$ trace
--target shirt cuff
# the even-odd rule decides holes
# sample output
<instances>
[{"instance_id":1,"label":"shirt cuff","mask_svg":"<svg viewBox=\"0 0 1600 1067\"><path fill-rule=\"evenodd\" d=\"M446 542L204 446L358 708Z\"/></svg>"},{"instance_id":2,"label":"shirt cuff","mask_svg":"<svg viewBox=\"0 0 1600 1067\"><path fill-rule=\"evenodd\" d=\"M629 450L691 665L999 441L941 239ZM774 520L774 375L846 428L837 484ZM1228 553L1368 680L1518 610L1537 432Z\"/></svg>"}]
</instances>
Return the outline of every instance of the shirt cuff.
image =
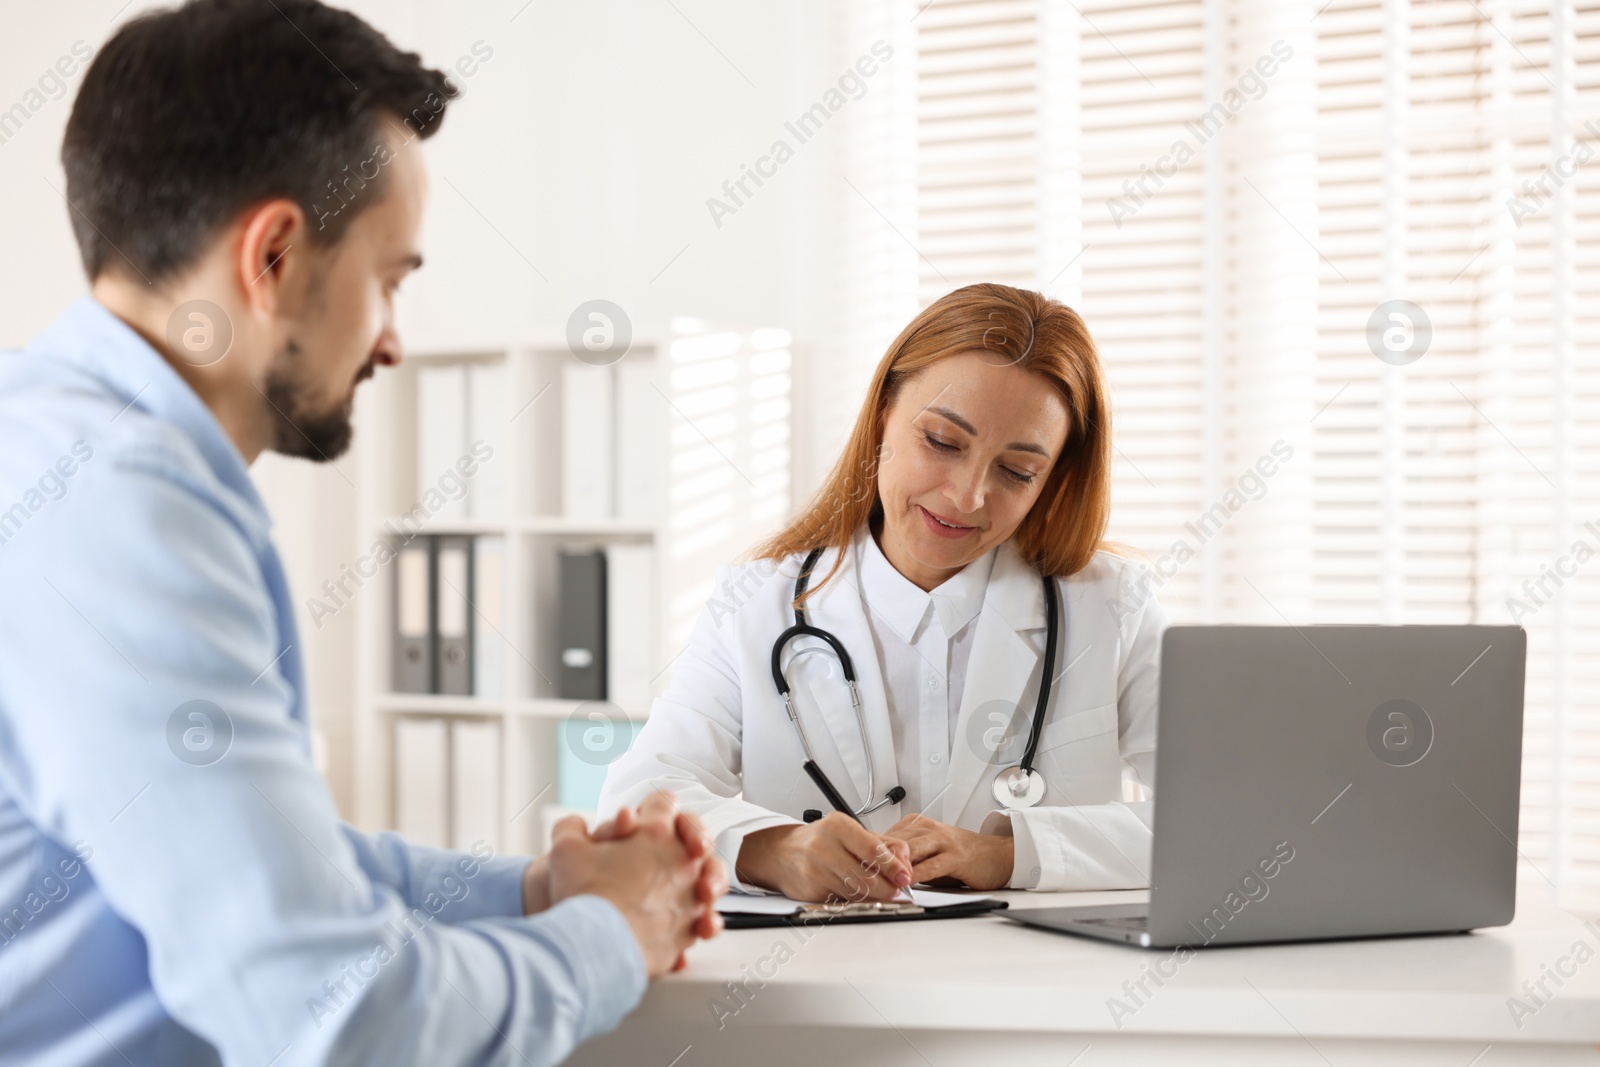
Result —
<instances>
[{"instance_id":1,"label":"shirt cuff","mask_svg":"<svg viewBox=\"0 0 1600 1067\"><path fill-rule=\"evenodd\" d=\"M640 1002L648 983L647 967L632 929L614 903L596 895L578 895L567 899L526 920L538 926L542 934L557 946L573 972L581 1015L577 1026L576 1041L580 1044L613 1029Z\"/></svg>"},{"instance_id":2,"label":"shirt cuff","mask_svg":"<svg viewBox=\"0 0 1600 1067\"><path fill-rule=\"evenodd\" d=\"M1025 817L1017 818L1024 813L1015 812L1010 819L1014 844L1014 861L1010 889L1033 889L1039 887L1043 875L1040 855L1029 820Z\"/></svg>"},{"instance_id":3,"label":"shirt cuff","mask_svg":"<svg viewBox=\"0 0 1600 1067\"><path fill-rule=\"evenodd\" d=\"M525 856L500 856L479 862L480 868L476 876L466 882L471 888L467 897L460 901L450 921L457 922L473 918L496 917L516 917L524 915L522 886L524 873L532 858Z\"/></svg>"}]
</instances>

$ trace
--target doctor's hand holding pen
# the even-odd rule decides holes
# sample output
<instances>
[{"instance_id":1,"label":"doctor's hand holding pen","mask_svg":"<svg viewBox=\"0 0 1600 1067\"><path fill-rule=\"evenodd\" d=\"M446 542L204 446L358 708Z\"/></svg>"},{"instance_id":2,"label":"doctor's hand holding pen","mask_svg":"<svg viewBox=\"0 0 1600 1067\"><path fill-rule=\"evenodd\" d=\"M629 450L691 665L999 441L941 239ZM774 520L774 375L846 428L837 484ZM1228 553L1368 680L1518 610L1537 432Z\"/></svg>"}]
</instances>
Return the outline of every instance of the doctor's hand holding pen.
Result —
<instances>
[{"instance_id":1,"label":"doctor's hand holding pen","mask_svg":"<svg viewBox=\"0 0 1600 1067\"><path fill-rule=\"evenodd\" d=\"M529 864L523 879L524 912L530 915L574 895L594 894L612 901L630 925L652 978L685 967L684 951L698 939L709 939L721 931L723 925L714 903L727 889L726 867L714 853L698 817L678 811L676 796L659 791L646 798L637 811L623 806L612 819L589 831L581 816L570 816L554 824L550 851Z\"/></svg>"},{"instance_id":2,"label":"doctor's hand holding pen","mask_svg":"<svg viewBox=\"0 0 1600 1067\"><path fill-rule=\"evenodd\" d=\"M854 901L897 899L913 883L909 844L874 833L844 811L832 811L815 822L777 826L755 831L744 837L736 863L739 876L747 882L775 890L795 900L818 902L838 898Z\"/></svg>"}]
</instances>

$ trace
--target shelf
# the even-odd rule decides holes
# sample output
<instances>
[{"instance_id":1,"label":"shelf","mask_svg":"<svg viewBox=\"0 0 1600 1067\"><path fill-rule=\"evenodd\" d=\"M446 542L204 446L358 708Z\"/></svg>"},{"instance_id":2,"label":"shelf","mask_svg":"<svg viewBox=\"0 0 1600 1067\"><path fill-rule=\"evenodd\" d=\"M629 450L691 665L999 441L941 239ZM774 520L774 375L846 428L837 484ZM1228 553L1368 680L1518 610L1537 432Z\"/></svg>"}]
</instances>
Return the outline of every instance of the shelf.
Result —
<instances>
[{"instance_id":1,"label":"shelf","mask_svg":"<svg viewBox=\"0 0 1600 1067\"><path fill-rule=\"evenodd\" d=\"M533 698L514 702L515 711L521 715L533 718L563 719L571 715L575 710L584 705L604 702L565 699ZM644 713L632 713L619 708L630 721L642 722L646 718Z\"/></svg>"},{"instance_id":2,"label":"shelf","mask_svg":"<svg viewBox=\"0 0 1600 1067\"><path fill-rule=\"evenodd\" d=\"M406 351L404 357L406 361L417 363L460 363L505 361L511 352L517 350L501 345L491 345L478 348L444 349L440 350Z\"/></svg>"},{"instance_id":3,"label":"shelf","mask_svg":"<svg viewBox=\"0 0 1600 1067\"><path fill-rule=\"evenodd\" d=\"M617 519L575 519L562 516L532 516L509 521L470 519L450 520L427 524L420 530L420 534L443 535L492 536L513 533L544 535L654 537L658 526L651 522ZM377 531L380 535L392 533L394 529L403 529L402 516L391 516L377 523Z\"/></svg>"},{"instance_id":4,"label":"shelf","mask_svg":"<svg viewBox=\"0 0 1600 1067\"><path fill-rule=\"evenodd\" d=\"M511 711L521 716L540 719L565 719L581 706L605 702L569 699L533 698L512 701L466 696L396 693L383 693L374 697L374 706L379 711L392 714L452 715L475 716L499 716ZM645 714L622 711L631 721L644 721Z\"/></svg>"},{"instance_id":5,"label":"shelf","mask_svg":"<svg viewBox=\"0 0 1600 1067\"><path fill-rule=\"evenodd\" d=\"M507 709L507 702L502 699L491 699L472 696L464 696L400 693L381 693L374 698L374 706L382 712L436 715L470 715L493 716L503 715Z\"/></svg>"},{"instance_id":6,"label":"shelf","mask_svg":"<svg viewBox=\"0 0 1600 1067\"><path fill-rule=\"evenodd\" d=\"M609 535L628 536L652 536L656 534L657 526L652 522L611 518L591 519L576 519L563 516L536 516L517 520L513 525L520 532L535 534Z\"/></svg>"},{"instance_id":7,"label":"shelf","mask_svg":"<svg viewBox=\"0 0 1600 1067\"><path fill-rule=\"evenodd\" d=\"M395 723L414 718L491 720L500 726L498 765L483 768L500 783L495 848L505 852L537 851L544 841L532 811L518 819L527 803L560 778L568 737L588 728L589 710L642 723L649 708L554 698L561 636L559 550L568 547L650 547L654 558L631 637L654 659L686 638L716 570L769 531L767 518L788 508L787 478L772 481L772 471L787 472L788 439L772 429L788 422L789 364L741 334L737 352L696 348L692 338L635 339L627 359L635 371L647 363L654 389L628 394L614 379L612 425L628 417L630 479L616 466L611 507L628 515L580 518L565 512L583 506L564 497L568 369L574 358L562 335L549 344L474 345L409 353L398 374L380 376L358 401L359 525L365 549L418 535L500 539L500 605L472 606L476 619L490 618L508 653L487 660L494 697L392 693L398 567L365 582L369 591L355 600L358 685L356 697L356 823L366 829L394 828L401 799L416 800L396 763ZM470 372L462 389L467 433L493 444L494 479L471 481L465 503L440 507L437 494L460 497L459 487L441 481L453 465L437 447L421 455L422 372L454 364L499 364L511 422L492 434L472 398L484 398ZM456 784L471 772L457 766L454 728L447 730L445 781ZM739 455L764 472L758 487L723 465ZM366 557L353 568L364 578L373 565ZM697 432L688 434L678 422L693 415ZM613 464L622 446L620 433L613 444Z\"/></svg>"},{"instance_id":8,"label":"shelf","mask_svg":"<svg viewBox=\"0 0 1600 1067\"><path fill-rule=\"evenodd\" d=\"M513 525L503 520L473 519L455 519L426 523L417 532L417 536L436 535L497 536L506 534L513 529ZM390 516L376 523L376 532L381 536L405 529L403 522L405 516Z\"/></svg>"}]
</instances>

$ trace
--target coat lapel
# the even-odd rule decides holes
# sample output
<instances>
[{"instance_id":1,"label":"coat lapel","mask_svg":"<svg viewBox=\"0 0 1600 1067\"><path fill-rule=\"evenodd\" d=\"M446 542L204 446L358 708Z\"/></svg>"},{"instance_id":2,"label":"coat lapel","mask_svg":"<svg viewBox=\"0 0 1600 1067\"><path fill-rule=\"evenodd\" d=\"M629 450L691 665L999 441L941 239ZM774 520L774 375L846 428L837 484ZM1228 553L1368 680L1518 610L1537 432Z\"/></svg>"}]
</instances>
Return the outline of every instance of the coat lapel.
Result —
<instances>
[{"instance_id":1,"label":"coat lapel","mask_svg":"<svg viewBox=\"0 0 1600 1067\"><path fill-rule=\"evenodd\" d=\"M1021 755L1037 696L1037 678L1041 657L1026 634L1045 627L1043 588L1038 570L1023 561L1009 541L1000 546L976 624L951 754L948 786L941 798L926 811L929 817L951 825L961 825L969 807L978 806L977 820L992 808L991 782L1003 765L994 750L996 742L1008 734L1016 737L1000 749L1003 756ZM976 820L966 828L978 829Z\"/></svg>"}]
</instances>

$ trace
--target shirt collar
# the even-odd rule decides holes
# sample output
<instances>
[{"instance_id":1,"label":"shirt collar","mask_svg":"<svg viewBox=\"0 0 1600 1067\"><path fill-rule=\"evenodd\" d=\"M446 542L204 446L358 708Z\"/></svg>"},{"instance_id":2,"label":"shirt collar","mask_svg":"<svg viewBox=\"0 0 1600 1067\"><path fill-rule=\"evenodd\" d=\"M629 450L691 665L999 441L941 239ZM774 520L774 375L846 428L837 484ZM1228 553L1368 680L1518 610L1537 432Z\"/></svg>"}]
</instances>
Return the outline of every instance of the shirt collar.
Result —
<instances>
[{"instance_id":1,"label":"shirt collar","mask_svg":"<svg viewBox=\"0 0 1600 1067\"><path fill-rule=\"evenodd\" d=\"M181 430L194 444L217 478L240 496L265 526L270 527L270 516L255 487L243 457L204 402L162 356L142 336L92 296L82 296L71 305L29 346L29 352L74 366L103 383L127 408L136 408Z\"/></svg>"},{"instance_id":2,"label":"shirt collar","mask_svg":"<svg viewBox=\"0 0 1600 1067\"><path fill-rule=\"evenodd\" d=\"M924 591L898 571L885 557L871 533L864 524L855 538L863 604L885 620L907 644L913 643L925 620L931 615L937 618L947 639L954 638L982 609L996 553L994 549L969 564L930 592Z\"/></svg>"}]
</instances>

